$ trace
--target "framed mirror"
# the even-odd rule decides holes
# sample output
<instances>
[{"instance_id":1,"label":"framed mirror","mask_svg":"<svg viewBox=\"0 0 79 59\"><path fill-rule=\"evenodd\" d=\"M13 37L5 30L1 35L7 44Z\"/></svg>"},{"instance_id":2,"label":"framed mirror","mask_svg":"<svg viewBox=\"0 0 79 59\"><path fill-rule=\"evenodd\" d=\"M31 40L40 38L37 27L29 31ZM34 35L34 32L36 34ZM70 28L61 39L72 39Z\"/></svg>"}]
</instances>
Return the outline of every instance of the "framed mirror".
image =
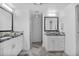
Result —
<instances>
[{"instance_id":1,"label":"framed mirror","mask_svg":"<svg viewBox=\"0 0 79 59\"><path fill-rule=\"evenodd\" d=\"M13 14L4 9L5 8L0 7L0 32L14 31L13 30Z\"/></svg>"},{"instance_id":2,"label":"framed mirror","mask_svg":"<svg viewBox=\"0 0 79 59\"><path fill-rule=\"evenodd\" d=\"M44 17L44 31L50 32L55 31L59 31L59 24L58 17Z\"/></svg>"}]
</instances>

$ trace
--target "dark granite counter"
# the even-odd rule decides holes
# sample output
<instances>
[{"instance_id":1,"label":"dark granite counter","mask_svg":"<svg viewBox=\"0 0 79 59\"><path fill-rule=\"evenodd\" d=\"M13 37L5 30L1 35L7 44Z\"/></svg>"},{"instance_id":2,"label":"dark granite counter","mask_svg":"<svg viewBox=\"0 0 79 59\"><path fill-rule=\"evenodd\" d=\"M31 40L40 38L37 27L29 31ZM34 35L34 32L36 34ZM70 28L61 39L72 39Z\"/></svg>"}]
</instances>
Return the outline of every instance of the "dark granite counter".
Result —
<instances>
[{"instance_id":1,"label":"dark granite counter","mask_svg":"<svg viewBox=\"0 0 79 59\"><path fill-rule=\"evenodd\" d=\"M63 33L57 32L48 32L50 33L45 33L45 35L50 36L65 36L65 33L61 32Z\"/></svg>"},{"instance_id":2,"label":"dark granite counter","mask_svg":"<svg viewBox=\"0 0 79 59\"><path fill-rule=\"evenodd\" d=\"M14 38L18 37L19 36L23 35L23 33L21 32L0 32L0 43L11 39Z\"/></svg>"}]
</instances>

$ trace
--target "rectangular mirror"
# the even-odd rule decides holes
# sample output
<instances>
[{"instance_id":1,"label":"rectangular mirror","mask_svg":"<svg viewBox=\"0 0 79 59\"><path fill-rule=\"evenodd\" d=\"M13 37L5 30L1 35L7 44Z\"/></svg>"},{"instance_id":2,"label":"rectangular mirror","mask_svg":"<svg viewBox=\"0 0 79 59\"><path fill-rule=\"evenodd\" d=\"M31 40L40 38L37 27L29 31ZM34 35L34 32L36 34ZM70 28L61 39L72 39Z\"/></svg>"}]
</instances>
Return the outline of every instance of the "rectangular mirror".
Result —
<instances>
[{"instance_id":1,"label":"rectangular mirror","mask_svg":"<svg viewBox=\"0 0 79 59\"><path fill-rule=\"evenodd\" d=\"M12 31L12 14L6 10L4 8L0 7L0 32L3 31Z\"/></svg>"},{"instance_id":2,"label":"rectangular mirror","mask_svg":"<svg viewBox=\"0 0 79 59\"><path fill-rule=\"evenodd\" d=\"M59 25L58 21L58 17L44 17L44 31L50 31L48 32L54 31L58 31L59 29L58 23Z\"/></svg>"}]
</instances>

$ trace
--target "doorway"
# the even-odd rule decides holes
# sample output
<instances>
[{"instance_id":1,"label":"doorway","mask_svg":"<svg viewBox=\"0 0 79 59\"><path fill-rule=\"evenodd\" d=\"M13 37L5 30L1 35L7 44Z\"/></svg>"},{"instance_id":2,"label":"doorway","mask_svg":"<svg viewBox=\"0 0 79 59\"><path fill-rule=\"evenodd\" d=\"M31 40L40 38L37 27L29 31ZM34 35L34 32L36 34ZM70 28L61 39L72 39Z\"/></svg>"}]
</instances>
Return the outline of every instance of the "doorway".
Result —
<instances>
[{"instance_id":1,"label":"doorway","mask_svg":"<svg viewBox=\"0 0 79 59\"><path fill-rule=\"evenodd\" d=\"M42 20L43 18L42 17L42 13L38 11L30 11L30 41L31 45L30 43L32 49L32 47L37 47L42 46L42 25L43 27L42 22L43 24Z\"/></svg>"}]
</instances>

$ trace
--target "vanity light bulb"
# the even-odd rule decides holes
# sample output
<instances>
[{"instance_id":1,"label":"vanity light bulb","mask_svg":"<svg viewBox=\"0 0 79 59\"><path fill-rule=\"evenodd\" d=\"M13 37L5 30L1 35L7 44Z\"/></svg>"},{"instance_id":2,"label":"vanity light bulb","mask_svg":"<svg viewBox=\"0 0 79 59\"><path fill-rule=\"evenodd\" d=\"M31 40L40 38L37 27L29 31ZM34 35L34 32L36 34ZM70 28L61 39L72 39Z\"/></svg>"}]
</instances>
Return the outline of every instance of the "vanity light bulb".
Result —
<instances>
[{"instance_id":1,"label":"vanity light bulb","mask_svg":"<svg viewBox=\"0 0 79 59\"><path fill-rule=\"evenodd\" d=\"M58 16L55 14L48 14L48 16Z\"/></svg>"},{"instance_id":2,"label":"vanity light bulb","mask_svg":"<svg viewBox=\"0 0 79 59\"><path fill-rule=\"evenodd\" d=\"M3 2L2 7L3 7L7 9L11 12L13 12L13 10L8 6L4 3Z\"/></svg>"}]
</instances>

